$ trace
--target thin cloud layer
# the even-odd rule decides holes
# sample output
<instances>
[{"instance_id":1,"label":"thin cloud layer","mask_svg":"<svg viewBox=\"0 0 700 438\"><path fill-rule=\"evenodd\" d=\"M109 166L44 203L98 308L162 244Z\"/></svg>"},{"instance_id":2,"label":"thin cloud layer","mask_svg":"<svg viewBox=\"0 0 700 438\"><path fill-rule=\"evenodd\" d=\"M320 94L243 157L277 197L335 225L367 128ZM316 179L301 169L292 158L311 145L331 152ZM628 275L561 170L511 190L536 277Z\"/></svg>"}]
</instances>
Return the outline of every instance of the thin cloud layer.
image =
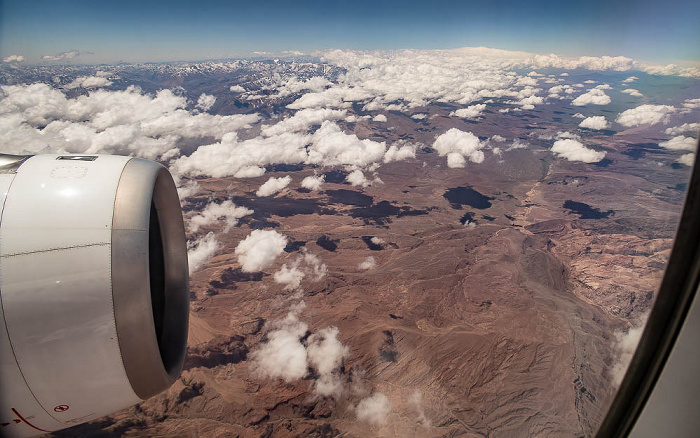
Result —
<instances>
[{"instance_id":1,"label":"thin cloud layer","mask_svg":"<svg viewBox=\"0 0 700 438\"><path fill-rule=\"evenodd\" d=\"M374 426L382 426L387 424L387 418L391 411L391 404L388 399L383 393L376 392L368 397L361 400L355 408L356 415L358 420L366 422Z\"/></svg>"}]
</instances>

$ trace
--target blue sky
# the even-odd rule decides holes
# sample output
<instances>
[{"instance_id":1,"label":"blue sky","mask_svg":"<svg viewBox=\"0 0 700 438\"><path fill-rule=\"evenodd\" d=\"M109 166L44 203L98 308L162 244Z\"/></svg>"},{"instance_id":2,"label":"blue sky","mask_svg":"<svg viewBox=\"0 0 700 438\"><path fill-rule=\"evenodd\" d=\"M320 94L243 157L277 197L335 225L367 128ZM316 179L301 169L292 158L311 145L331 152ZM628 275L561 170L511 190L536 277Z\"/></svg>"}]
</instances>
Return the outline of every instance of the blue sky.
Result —
<instances>
[{"instance_id":1,"label":"blue sky","mask_svg":"<svg viewBox=\"0 0 700 438\"><path fill-rule=\"evenodd\" d=\"M42 56L77 50L82 54L70 62L82 63L193 60L246 56L255 51L280 52L286 50L308 51L331 48L376 49L418 48L424 49L478 46L575 56L582 55L621 55L652 62L700 61L700 1L569 1L565 0L421 1L408 0L379 2L364 0L338 2L322 1L171 1L165 2L121 0L112 2L73 0L58 1L0 0L0 55L21 54L30 63L38 63Z\"/></svg>"}]
</instances>

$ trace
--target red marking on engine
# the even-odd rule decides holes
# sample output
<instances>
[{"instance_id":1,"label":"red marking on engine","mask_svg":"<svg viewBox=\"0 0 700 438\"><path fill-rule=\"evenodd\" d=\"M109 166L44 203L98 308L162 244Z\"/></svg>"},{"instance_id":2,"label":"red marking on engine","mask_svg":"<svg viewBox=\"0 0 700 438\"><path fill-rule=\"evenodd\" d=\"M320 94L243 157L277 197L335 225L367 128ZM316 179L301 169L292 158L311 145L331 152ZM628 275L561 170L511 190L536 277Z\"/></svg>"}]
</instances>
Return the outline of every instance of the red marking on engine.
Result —
<instances>
[{"instance_id":1,"label":"red marking on engine","mask_svg":"<svg viewBox=\"0 0 700 438\"><path fill-rule=\"evenodd\" d=\"M19 419L20 420L28 425L33 428L40 431L45 432L50 432L50 431L42 429L32 424L22 416L19 414L15 408L11 408L11 409ZM15 422L20 422L16 420L15 420Z\"/></svg>"}]
</instances>

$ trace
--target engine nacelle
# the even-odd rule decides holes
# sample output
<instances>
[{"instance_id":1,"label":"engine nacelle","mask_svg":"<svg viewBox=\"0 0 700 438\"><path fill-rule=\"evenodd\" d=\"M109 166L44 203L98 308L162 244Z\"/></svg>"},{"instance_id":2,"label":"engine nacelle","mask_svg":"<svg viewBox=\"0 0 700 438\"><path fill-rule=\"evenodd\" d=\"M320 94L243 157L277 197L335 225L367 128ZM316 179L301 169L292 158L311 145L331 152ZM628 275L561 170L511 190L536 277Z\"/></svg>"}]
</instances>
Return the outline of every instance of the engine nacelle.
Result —
<instances>
[{"instance_id":1,"label":"engine nacelle","mask_svg":"<svg viewBox=\"0 0 700 438\"><path fill-rule=\"evenodd\" d=\"M188 275L186 241L178 196L171 174L160 164L136 158L99 155L42 155L24 157L0 156L0 323L0 436L29 436L60 429L101 417L146 399L168 388L179 376L183 366L188 330Z\"/></svg>"}]
</instances>

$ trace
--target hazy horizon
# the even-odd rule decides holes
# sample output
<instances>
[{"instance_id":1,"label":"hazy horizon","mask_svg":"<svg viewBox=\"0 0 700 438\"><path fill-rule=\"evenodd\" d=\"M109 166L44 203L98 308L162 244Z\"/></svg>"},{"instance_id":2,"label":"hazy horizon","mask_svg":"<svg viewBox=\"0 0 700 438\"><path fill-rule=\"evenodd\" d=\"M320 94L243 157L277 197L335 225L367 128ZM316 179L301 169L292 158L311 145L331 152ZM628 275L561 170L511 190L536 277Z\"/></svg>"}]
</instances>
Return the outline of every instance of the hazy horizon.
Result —
<instances>
[{"instance_id":1,"label":"hazy horizon","mask_svg":"<svg viewBox=\"0 0 700 438\"><path fill-rule=\"evenodd\" d=\"M445 1L429 5L394 1L375 4L365 1L348 5L310 1L292 5L277 1L238 5L215 1L193 4L179 0L163 5L128 1L117 4L99 4L75 0L58 4L11 1L2 2L0 25L0 56L31 64L69 63L82 64L198 61L255 56L257 51L277 55L287 51L314 52L332 48L362 50L448 50L464 47L485 47L569 57L586 56L623 56L650 63L696 63L700 61L700 33L694 20L700 11L700 5L687 0L658 4L649 1L610 4L600 1L579 5L542 0L527 5L508 0L487 4L455 4Z\"/></svg>"}]
</instances>

